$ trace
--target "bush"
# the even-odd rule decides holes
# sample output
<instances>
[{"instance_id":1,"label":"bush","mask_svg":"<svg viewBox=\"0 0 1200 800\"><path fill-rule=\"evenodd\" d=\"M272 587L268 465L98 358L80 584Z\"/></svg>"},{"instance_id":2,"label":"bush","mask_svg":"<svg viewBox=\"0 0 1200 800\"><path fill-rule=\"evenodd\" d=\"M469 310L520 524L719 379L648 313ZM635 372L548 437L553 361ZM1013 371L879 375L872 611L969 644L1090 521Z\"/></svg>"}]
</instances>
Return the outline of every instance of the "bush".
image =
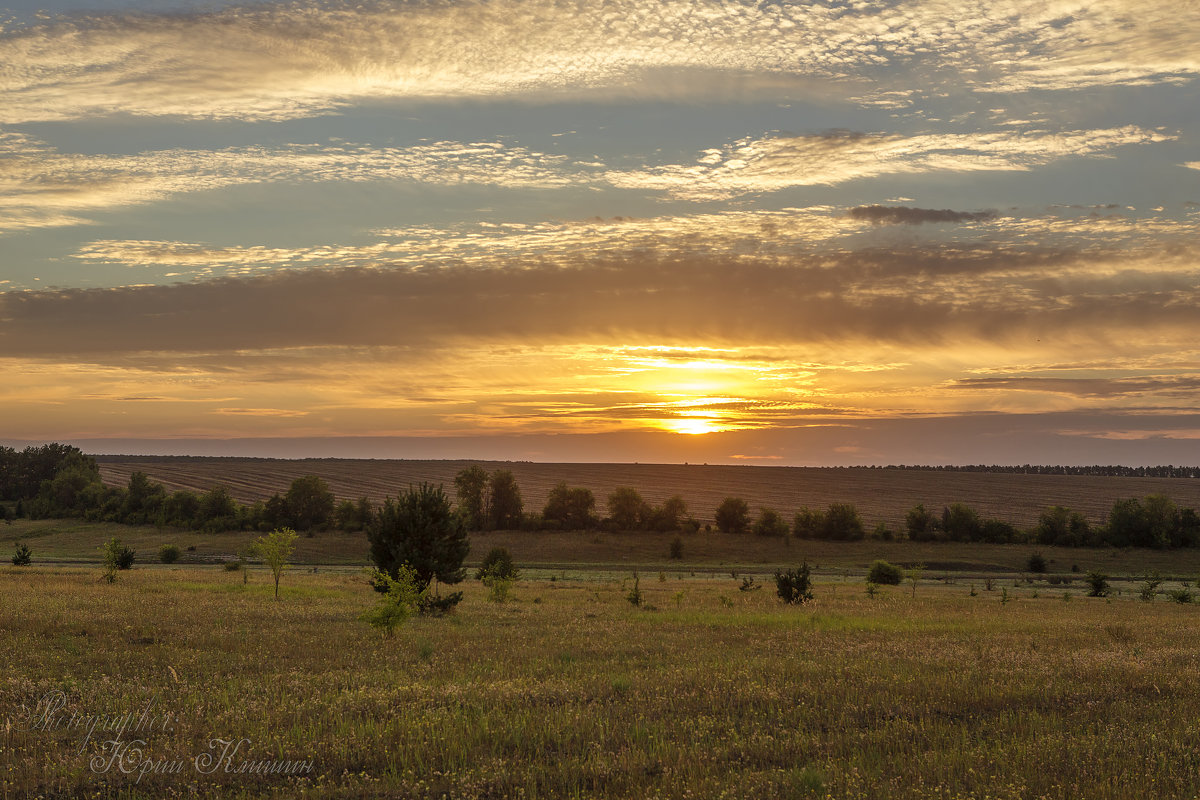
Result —
<instances>
[{"instance_id":1,"label":"bush","mask_svg":"<svg viewBox=\"0 0 1200 800\"><path fill-rule=\"evenodd\" d=\"M1189 604L1193 602L1194 596L1186 583L1175 589L1167 590L1166 595L1173 601L1180 604Z\"/></svg>"},{"instance_id":2,"label":"bush","mask_svg":"<svg viewBox=\"0 0 1200 800\"><path fill-rule=\"evenodd\" d=\"M113 537L101 547L102 557L102 564L104 569L103 580L110 584L116 582L116 572L120 570L127 570L131 568L135 558L135 551L131 548L122 546L118 538Z\"/></svg>"},{"instance_id":3,"label":"bush","mask_svg":"<svg viewBox=\"0 0 1200 800\"><path fill-rule=\"evenodd\" d=\"M477 571L475 576L477 580L484 581L489 575L495 579L514 580L518 577L518 571L515 567L510 553L505 547L494 547L486 555Z\"/></svg>"},{"instance_id":4,"label":"bush","mask_svg":"<svg viewBox=\"0 0 1200 800\"><path fill-rule=\"evenodd\" d=\"M1088 597L1107 597L1110 592L1107 575L1099 572L1094 571L1088 573L1086 579L1089 588L1088 593Z\"/></svg>"},{"instance_id":5,"label":"bush","mask_svg":"<svg viewBox=\"0 0 1200 800\"><path fill-rule=\"evenodd\" d=\"M672 541L670 545L670 558L676 560L681 560L683 557L683 542L681 536L676 536Z\"/></svg>"},{"instance_id":6,"label":"bush","mask_svg":"<svg viewBox=\"0 0 1200 800\"><path fill-rule=\"evenodd\" d=\"M838 541L854 541L864 539L865 533L862 520L855 506L848 503L832 503L828 508L823 518L821 530L819 534L820 538Z\"/></svg>"},{"instance_id":7,"label":"bush","mask_svg":"<svg viewBox=\"0 0 1200 800\"><path fill-rule=\"evenodd\" d=\"M719 530L723 533L743 533L749 528L749 507L744 499L733 497L729 497L724 500L715 512L715 521Z\"/></svg>"},{"instance_id":8,"label":"bush","mask_svg":"<svg viewBox=\"0 0 1200 800\"><path fill-rule=\"evenodd\" d=\"M786 537L789 532L788 524L778 512L769 508L763 508L753 525L753 531L757 536L776 537Z\"/></svg>"},{"instance_id":9,"label":"bush","mask_svg":"<svg viewBox=\"0 0 1200 800\"><path fill-rule=\"evenodd\" d=\"M168 564L175 563L179 558L181 554L180 548L173 544L164 544L159 550L159 558L161 563Z\"/></svg>"},{"instance_id":10,"label":"bush","mask_svg":"<svg viewBox=\"0 0 1200 800\"><path fill-rule=\"evenodd\" d=\"M389 573L377 570L373 573L370 581L373 586L383 586L384 590L375 607L362 614L359 618L379 630L389 637L393 635L394 629L405 621L414 612L419 610L423 605L422 600L427 590L418 586L419 580L413 570L406 564L402 564L396 570L397 577L393 578Z\"/></svg>"},{"instance_id":11,"label":"bush","mask_svg":"<svg viewBox=\"0 0 1200 800\"><path fill-rule=\"evenodd\" d=\"M866 579L868 583L883 585L898 585L902 582L903 574L900 568L883 560L877 560L871 565Z\"/></svg>"},{"instance_id":12,"label":"bush","mask_svg":"<svg viewBox=\"0 0 1200 800\"><path fill-rule=\"evenodd\" d=\"M813 598L809 567L805 561L800 567L783 571L776 571L775 578L778 596L787 604L803 604Z\"/></svg>"},{"instance_id":13,"label":"bush","mask_svg":"<svg viewBox=\"0 0 1200 800\"><path fill-rule=\"evenodd\" d=\"M1028 571L1032 573L1045 573L1047 570L1047 563L1044 557L1039 553L1035 552L1029 556L1026 566Z\"/></svg>"},{"instance_id":14,"label":"bush","mask_svg":"<svg viewBox=\"0 0 1200 800\"><path fill-rule=\"evenodd\" d=\"M14 555L12 557L12 564L16 566L27 566L31 564L32 556L30 549L23 543L17 543Z\"/></svg>"}]
</instances>

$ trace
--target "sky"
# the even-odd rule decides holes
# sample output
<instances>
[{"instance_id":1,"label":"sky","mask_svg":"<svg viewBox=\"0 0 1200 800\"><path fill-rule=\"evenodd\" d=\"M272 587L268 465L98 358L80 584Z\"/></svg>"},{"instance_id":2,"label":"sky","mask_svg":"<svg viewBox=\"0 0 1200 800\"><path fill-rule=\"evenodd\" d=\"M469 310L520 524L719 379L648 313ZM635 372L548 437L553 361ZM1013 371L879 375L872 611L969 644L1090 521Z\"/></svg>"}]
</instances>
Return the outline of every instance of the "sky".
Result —
<instances>
[{"instance_id":1,"label":"sky","mask_svg":"<svg viewBox=\"0 0 1200 800\"><path fill-rule=\"evenodd\" d=\"M763 0L541 0L198 3L188 0L0 0L0 442L75 441L90 452L808 465L1018 463L1200 464L1200 3L1195 0Z\"/></svg>"}]
</instances>

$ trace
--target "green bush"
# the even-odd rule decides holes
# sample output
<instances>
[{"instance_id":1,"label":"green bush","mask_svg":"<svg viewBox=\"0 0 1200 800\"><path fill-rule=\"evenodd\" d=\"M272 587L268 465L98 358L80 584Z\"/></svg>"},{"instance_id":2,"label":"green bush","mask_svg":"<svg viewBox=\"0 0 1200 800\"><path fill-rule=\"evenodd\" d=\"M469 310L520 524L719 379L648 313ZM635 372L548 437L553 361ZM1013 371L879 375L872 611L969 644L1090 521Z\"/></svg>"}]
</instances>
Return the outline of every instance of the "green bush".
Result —
<instances>
[{"instance_id":1,"label":"green bush","mask_svg":"<svg viewBox=\"0 0 1200 800\"><path fill-rule=\"evenodd\" d=\"M1037 552L1029 556L1026 566L1029 573L1045 573L1047 570L1047 562L1043 555Z\"/></svg>"},{"instance_id":2,"label":"green bush","mask_svg":"<svg viewBox=\"0 0 1200 800\"><path fill-rule=\"evenodd\" d=\"M475 575L476 579L482 581L489 576L496 579L515 580L518 576L518 571L515 567L510 551L503 547L493 547L485 556Z\"/></svg>"},{"instance_id":3,"label":"green bush","mask_svg":"<svg viewBox=\"0 0 1200 800\"><path fill-rule=\"evenodd\" d=\"M802 604L812 599L813 597L809 566L804 562L800 567L783 571L776 571L775 578L778 596L787 604Z\"/></svg>"},{"instance_id":4,"label":"green bush","mask_svg":"<svg viewBox=\"0 0 1200 800\"><path fill-rule=\"evenodd\" d=\"M173 544L164 544L159 550L159 558L161 563L168 564L175 563L179 558L181 554L180 548Z\"/></svg>"},{"instance_id":5,"label":"green bush","mask_svg":"<svg viewBox=\"0 0 1200 800\"><path fill-rule=\"evenodd\" d=\"M898 585L902 582L903 576L902 570L898 567L889 563L884 560L877 560L871 565L866 579L868 583L883 585Z\"/></svg>"},{"instance_id":6,"label":"green bush","mask_svg":"<svg viewBox=\"0 0 1200 800\"><path fill-rule=\"evenodd\" d=\"M113 537L101 547L102 559L102 565L104 569L103 580L110 584L116 582L116 572L120 570L127 570L131 568L135 558L135 551L131 548L122 546L119 539Z\"/></svg>"},{"instance_id":7,"label":"green bush","mask_svg":"<svg viewBox=\"0 0 1200 800\"><path fill-rule=\"evenodd\" d=\"M1178 588L1169 590L1166 593L1167 597L1178 604L1189 604L1193 602L1194 596L1187 584L1185 583Z\"/></svg>"},{"instance_id":8,"label":"green bush","mask_svg":"<svg viewBox=\"0 0 1200 800\"><path fill-rule=\"evenodd\" d=\"M670 545L670 559L679 560L683 558L683 542L681 536L676 536L672 541Z\"/></svg>"},{"instance_id":9,"label":"green bush","mask_svg":"<svg viewBox=\"0 0 1200 800\"><path fill-rule=\"evenodd\" d=\"M789 526L781 515L773 509L763 507L753 525L753 531L757 536L776 537L786 537L789 532Z\"/></svg>"}]
</instances>

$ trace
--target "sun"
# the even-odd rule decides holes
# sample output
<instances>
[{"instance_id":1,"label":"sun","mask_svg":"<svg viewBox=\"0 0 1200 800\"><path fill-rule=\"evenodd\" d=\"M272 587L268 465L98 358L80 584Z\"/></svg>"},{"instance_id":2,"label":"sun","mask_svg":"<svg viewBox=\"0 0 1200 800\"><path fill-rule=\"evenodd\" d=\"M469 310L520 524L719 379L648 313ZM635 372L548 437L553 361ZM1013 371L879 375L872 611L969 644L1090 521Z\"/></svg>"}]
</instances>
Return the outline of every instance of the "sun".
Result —
<instances>
[{"instance_id":1,"label":"sun","mask_svg":"<svg viewBox=\"0 0 1200 800\"><path fill-rule=\"evenodd\" d=\"M665 428L675 433L691 435L700 435L718 432L725 429L718 421L708 418L686 418L682 419L664 420L660 424Z\"/></svg>"}]
</instances>

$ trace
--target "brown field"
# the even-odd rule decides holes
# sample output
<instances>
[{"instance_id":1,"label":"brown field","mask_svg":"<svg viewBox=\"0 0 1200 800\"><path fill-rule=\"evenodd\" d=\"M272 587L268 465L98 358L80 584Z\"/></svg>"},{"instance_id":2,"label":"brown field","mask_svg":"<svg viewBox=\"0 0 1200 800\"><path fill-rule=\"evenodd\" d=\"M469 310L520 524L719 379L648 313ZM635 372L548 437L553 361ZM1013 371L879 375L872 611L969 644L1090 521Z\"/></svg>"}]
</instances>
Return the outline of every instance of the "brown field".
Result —
<instances>
[{"instance_id":1,"label":"brown field","mask_svg":"<svg viewBox=\"0 0 1200 800\"><path fill-rule=\"evenodd\" d=\"M1082 512L1094 523L1101 523L1115 499L1161 493L1183 506L1200 507L1200 480L1188 479L1034 475L840 468L625 464L559 464L514 462L317 459L291 460L234 458L101 456L97 459L106 484L125 485L133 471L141 470L172 489L204 490L222 483L242 502L257 501L286 490L293 478L311 474L323 478L340 499L366 496L376 502L423 481L444 484L452 494L454 475L471 463L481 463L487 470L511 469L521 489L527 510L541 510L551 487L559 481L592 489L602 513L608 496L617 486L632 486L653 504L679 493L692 514L702 521L711 520L714 510L725 497L736 496L747 500L753 510L770 506L790 518L800 507L824 508L834 502L854 502L870 528L881 521L897 529L903 526L905 511L920 502L935 510L954 502L967 503L985 516L1000 518L1020 526L1032 526L1041 510L1056 503Z\"/></svg>"}]
</instances>

